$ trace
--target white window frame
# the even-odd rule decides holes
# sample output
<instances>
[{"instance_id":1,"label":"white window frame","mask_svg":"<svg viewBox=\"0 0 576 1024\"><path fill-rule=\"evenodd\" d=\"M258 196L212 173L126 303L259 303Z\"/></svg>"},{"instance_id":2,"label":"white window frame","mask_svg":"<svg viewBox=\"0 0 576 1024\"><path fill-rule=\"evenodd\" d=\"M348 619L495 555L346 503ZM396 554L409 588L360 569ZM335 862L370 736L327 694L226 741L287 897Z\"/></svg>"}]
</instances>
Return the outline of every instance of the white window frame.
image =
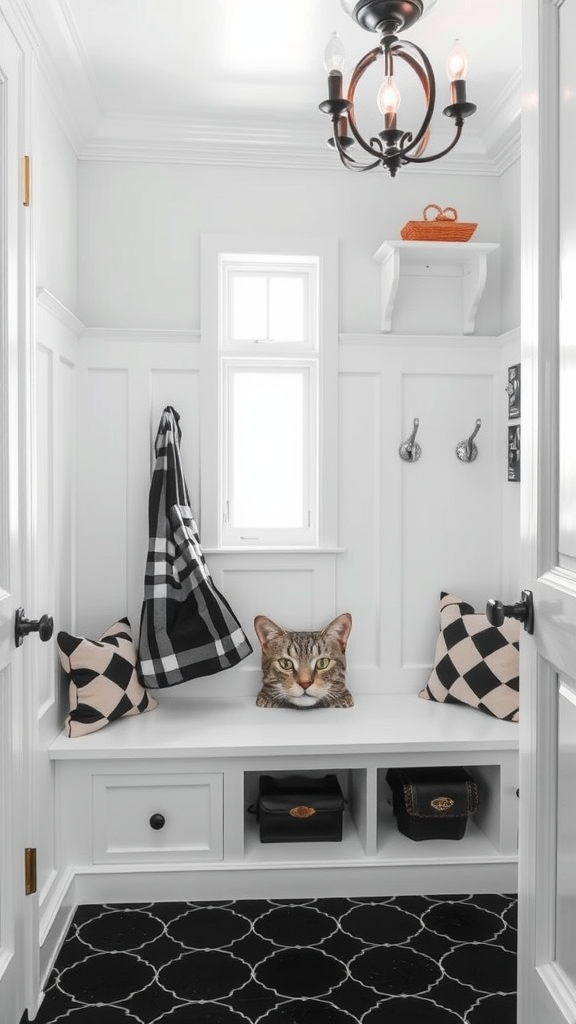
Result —
<instances>
[{"instance_id":1,"label":"white window frame","mask_svg":"<svg viewBox=\"0 0 576 1024\"><path fill-rule=\"evenodd\" d=\"M338 389L337 276L338 252L336 239L321 237L218 235L202 235L201 324L201 479L200 534L203 547L206 551L261 550L334 550L337 545L337 397ZM307 476L310 510L310 525L298 531L233 531L226 528L227 498L223 493L227 470L219 441L228 422L225 406L226 368L242 365L245 359L255 367L259 365L309 367L310 393L311 441L317 455L308 468ZM273 272L274 268L310 273L310 288L317 288L312 305L317 312L311 317L305 342L280 342L258 339L232 343L225 319L220 314L220 297L227 284L227 275L235 270L235 256L239 265Z\"/></svg>"},{"instance_id":2,"label":"white window frame","mask_svg":"<svg viewBox=\"0 0 576 1024\"><path fill-rule=\"evenodd\" d=\"M229 312L228 320L221 318L219 328L219 340L222 349L244 350L249 351L258 344L260 351L269 350L276 355L282 352L306 351L318 351L319 316L318 291L319 261L312 258L303 263L298 256L281 255L222 253L219 256L219 277L222 306ZM290 273L302 276L306 283L308 317L305 326L303 341L277 341L266 338L243 340L237 340L232 337L230 318L232 307L231 292L234 275L257 276L285 276Z\"/></svg>"}]
</instances>

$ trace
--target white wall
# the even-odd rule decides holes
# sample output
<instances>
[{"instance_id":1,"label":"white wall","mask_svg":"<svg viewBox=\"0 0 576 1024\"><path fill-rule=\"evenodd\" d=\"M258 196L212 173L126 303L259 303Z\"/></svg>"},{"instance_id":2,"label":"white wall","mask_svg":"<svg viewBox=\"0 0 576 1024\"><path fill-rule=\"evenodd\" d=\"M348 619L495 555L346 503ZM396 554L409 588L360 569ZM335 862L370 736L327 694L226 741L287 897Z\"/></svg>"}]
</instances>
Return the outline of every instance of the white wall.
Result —
<instances>
[{"instance_id":1,"label":"white wall","mask_svg":"<svg viewBox=\"0 0 576 1024\"><path fill-rule=\"evenodd\" d=\"M32 100L32 173L35 275L37 285L49 290L58 300L72 311L76 310L77 301L78 235L77 202L78 162L72 148L63 132L47 98L47 88L36 75Z\"/></svg>"},{"instance_id":2,"label":"white wall","mask_svg":"<svg viewBox=\"0 0 576 1024\"><path fill-rule=\"evenodd\" d=\"M341 332L370 332L379 330L379 268L371 256L385 239L399 239L401 227L409 219L421 219L423 209L429 202L457 207L460 219L479 223L473 241L501 242L504 229L499 178L427 175L403 170L394 180L383 173L359 174L337 170L330 172L92 161L81 163L79 202L79 286L78 315L89 326L195 330L200 327L199 290L200 233L258 231L336 235L340 243L339 315ZM478 334L501 333L499 258L496 254L477 325ZM507 219L515 220L520 198L505 208ZM517 252L503 251L502 259L517 264Z\"/></svg>"}]
</instances>

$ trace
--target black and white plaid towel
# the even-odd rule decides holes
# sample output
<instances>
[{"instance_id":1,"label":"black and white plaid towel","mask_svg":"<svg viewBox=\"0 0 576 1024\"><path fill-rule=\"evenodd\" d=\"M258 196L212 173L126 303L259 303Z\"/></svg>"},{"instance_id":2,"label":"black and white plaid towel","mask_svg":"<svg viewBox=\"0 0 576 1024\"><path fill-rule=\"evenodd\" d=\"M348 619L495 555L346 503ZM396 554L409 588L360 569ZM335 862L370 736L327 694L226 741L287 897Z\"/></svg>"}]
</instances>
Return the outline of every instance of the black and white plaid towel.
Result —
<instances>
[{"instance_id":1,"label":"black and white plaid towel","mask_svg":"<svg viewBox=\"0 0 576 1024\"><path fill-rule=\"evenodd\" d=\"M139 672L145 687L164 688L192 679L213 674L233 666L250 654L252 648L228 603L215 586L201 550L197 528L191 512L188 492L181 465L179 414L170 405L163 411L155 443L156 460L149 495L149 543L139 641Z\"/></svg>"}]
</instances>

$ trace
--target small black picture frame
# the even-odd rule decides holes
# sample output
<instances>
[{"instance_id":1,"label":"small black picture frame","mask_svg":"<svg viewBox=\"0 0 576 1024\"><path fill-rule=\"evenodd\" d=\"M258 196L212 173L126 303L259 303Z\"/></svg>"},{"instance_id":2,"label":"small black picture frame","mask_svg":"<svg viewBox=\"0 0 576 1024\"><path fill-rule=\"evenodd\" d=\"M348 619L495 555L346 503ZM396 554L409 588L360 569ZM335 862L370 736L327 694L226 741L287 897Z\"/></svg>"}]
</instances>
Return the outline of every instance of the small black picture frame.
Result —
<instances>
[{"instance_id":1,"label":"small black picture frame","mask_svg":"<svg viewBox=\"0 0 576 1024\"><path fill-rule=\"evenodd\" d=\"M507 447L508 455L508 461L507 480L513 482L520 482L520 475L521 462L520 457L521 451L520 447L521 443L520 436L520 424L508 425L508 443Z\"/></svg>"},{"instance_id":2,"label":"small black picture frame","mask_svg":"<svg viewBox=\"0 0 576 1024\"><path fill-rule=\"evenodd\" d=\"M521 366L519 363L508 367L508 380L506 390L508 397L508 419L516 419L520 418L521 406Z\"/></svg>"}]
</instances>

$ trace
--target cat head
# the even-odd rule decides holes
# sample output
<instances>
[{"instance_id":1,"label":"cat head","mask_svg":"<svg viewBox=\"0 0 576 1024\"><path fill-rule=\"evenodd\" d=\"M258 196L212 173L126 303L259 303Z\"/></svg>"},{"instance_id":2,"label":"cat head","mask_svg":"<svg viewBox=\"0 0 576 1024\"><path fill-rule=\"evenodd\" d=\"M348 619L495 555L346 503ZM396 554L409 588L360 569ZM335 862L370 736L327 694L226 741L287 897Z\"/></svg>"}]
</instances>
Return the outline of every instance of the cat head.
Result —
<instances>
[{"instance_id":1,"label":"cat head","mask_svg":"<svg viewBox=\"0 0 576 1024\"><path fill-rule=\"evenodd\" d=\"M260 615L254 620L254 626L262 651L262 666L263 678L262 687L256 699L257 705L263 707L294 707L302 709L316 707L351 707L354 701L345 683L346 664L345 651L352 624L351 614L345 613L336 618L320 631L289 631L279 626L267 617Z\"/></svg>"}]
</instances>

